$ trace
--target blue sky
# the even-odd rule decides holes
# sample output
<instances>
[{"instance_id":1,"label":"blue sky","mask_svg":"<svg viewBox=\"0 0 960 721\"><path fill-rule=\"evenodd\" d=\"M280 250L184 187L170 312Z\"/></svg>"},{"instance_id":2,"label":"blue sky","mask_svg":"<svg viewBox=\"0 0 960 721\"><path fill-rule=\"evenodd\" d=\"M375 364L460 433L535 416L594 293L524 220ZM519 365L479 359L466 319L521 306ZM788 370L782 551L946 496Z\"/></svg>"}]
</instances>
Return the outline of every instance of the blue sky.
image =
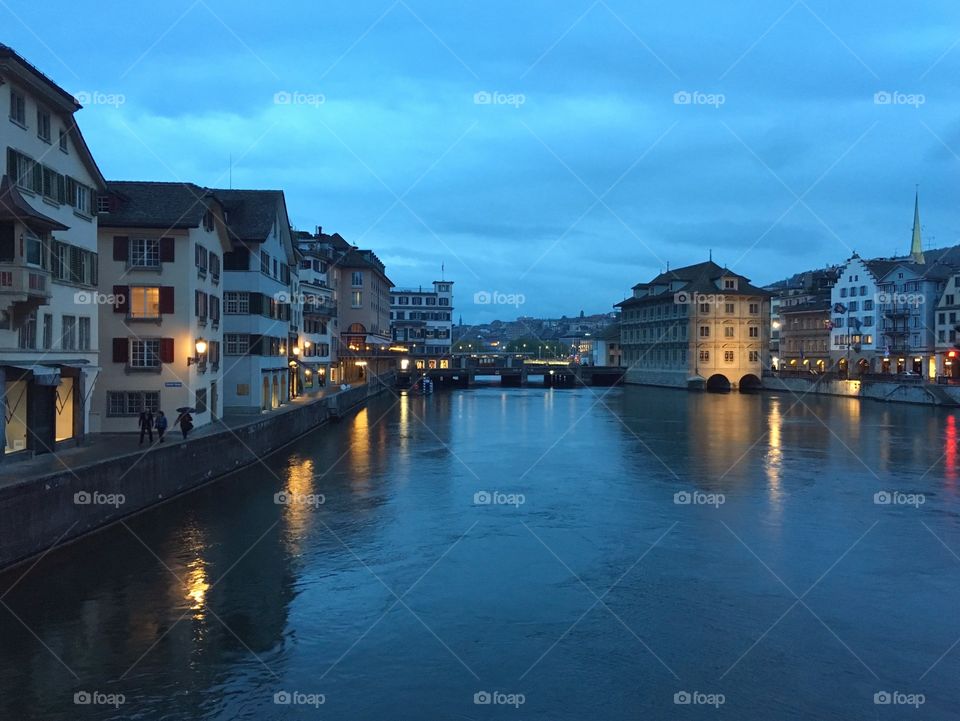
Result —
<instances>
[{"instance_id":1,"label":"blue sky","mask_svg":"<svg viewBox=\"0 0 960 721\"><path fill-rule=\"evenodd\" d=\"M333 231L380 254L397 285L429 284L444 264L465 321L606 311L634 284L665 268L713 258L761 283L847 258L853 249L866 256L905 253L909 247L915 183L920 185L924 232L931 247L960 243L957 191L960 158L960 4L934 0L922 4L785 0L655 3L602 0L456 3L421 0L383 0L350 4L182 0L163 3L53 4L0 0L0 37L65 87L89 100L78 121L108 179L183 180L226 187L231 154L234 187L283 188L295 227ZM521 307L474 304L478 290L522 298Z\"/></svg>"}]
</instances>

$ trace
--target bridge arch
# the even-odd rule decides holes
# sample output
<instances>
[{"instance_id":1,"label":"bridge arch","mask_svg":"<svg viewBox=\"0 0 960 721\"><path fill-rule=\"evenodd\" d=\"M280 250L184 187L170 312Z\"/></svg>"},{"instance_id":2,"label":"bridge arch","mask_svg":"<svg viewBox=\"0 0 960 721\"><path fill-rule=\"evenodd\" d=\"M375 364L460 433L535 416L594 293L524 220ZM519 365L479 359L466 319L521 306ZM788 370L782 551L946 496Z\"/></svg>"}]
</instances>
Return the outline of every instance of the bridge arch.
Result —
<instances>
[{"instance_id":1,"label":"bridge arch","mask_svg":"<svg viewBox=\"0 0 960 721\"><path fill-rule=\"evenodd\" d=\"M706 386L706 390L709 392L714 392L725 393L731 391L731 381L724 375L719 373L711 376L707 379Z\"/></svg>"},{"instance_id":2,"label":"bridge arch","mask_svg":"<svg viewBox=\"0 0 960 721\"><path fill-rule=\"evenodd\" d=\"M762 386L760 378L753 374L746 374L740 379L738 388L742 392L751 392L760 390Z\"/></svg>"}]
</instances>

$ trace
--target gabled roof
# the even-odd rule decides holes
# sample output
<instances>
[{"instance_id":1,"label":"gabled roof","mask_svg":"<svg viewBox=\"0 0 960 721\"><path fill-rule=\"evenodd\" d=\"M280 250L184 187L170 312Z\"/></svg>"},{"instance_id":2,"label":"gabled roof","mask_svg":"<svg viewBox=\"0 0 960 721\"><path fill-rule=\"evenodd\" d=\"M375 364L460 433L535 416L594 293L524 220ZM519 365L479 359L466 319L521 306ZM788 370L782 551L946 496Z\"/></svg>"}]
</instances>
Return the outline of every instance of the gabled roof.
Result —
<instances>
[{"instance_id":1,"label":"gabled roof","mask_svg":"<svg viewBox=\"0 0 960 721\"><path fill-rule=\"evenodd\" d=\"M751 284L748 278L727 269L710 260L705 262L670 270L660 274L650 281L636 285L633 289L666 286L665 291L627 299L613 307L622 307L645 302L653 298L661 298L666 295L679 292L713 294L770 296L769 292ZM734 290L719 288L715 281L723 277L730 277L738 279L738 288Z\"/></svg>"},{"instance_id":2,"label":"gabled roof","mask_svg":"<svg viewBox=\"0 0 960 721\"><path fill-rule=\"evenodd\" d=\"M227 225L231 238L247 243L262 243L269 235L277 220L278 208L282 208L282 214L286 214L284 194L282 190L251 190L215 189L210 191L222 204L226 213Z\"/></svg>"},{"instance_id":3,"label":"gabled roof","mask_svg":"<svg viewBox=\"0 0 960 721\"><path fill-rule=\"evenodd\" d=\"M19 66L19 75L28 75L35 82L43 86L47 92L53 95L59 102L63 110L72 113L82 108L73 95L69 93L29 62L12 48L0 42L0 72L8 68L14 63Z\"/></svg>"},{"instance_id":4,"label":"gabled roof","mask_svg":"<svg viewBox=\"0 0 960 721\"><path fill-rule=\"evenodd\" d=\"M209 203L213 198L209 190L191 183L172 182L120 181L109 181L107 185L111 198L111 211L97 215L99 227L133 227L171 229L182 229L198 227L201 223Z\"/></svg>"}]
</instances>

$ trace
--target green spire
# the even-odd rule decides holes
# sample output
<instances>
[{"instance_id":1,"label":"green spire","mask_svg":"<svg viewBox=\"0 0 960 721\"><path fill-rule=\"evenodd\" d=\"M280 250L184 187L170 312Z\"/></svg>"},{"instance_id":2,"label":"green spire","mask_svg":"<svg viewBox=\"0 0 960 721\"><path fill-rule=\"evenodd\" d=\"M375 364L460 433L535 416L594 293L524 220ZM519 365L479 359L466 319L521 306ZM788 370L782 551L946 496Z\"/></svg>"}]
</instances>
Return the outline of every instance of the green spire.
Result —
<instances>
[{"instance_id":1,"label":"green spire","mask_svg":"<svg viewBox=\"0 0 960 721\"><path fill-rule=\"evenodd\" d=\"M915 199L915 211L912 237L911 256L913 262L921 264L925 263L922 247L920 218L919 209L919 197L917 192Z\"/></svg>"}]
</instances>

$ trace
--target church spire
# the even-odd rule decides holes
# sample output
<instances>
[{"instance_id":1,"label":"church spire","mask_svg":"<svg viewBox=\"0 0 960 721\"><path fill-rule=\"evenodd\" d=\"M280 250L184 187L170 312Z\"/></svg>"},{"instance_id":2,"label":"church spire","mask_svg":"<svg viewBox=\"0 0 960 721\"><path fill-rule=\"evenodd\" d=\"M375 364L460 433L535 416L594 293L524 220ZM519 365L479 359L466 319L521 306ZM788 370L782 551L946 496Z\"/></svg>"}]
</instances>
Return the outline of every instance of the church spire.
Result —
<instances>
[{"instance_id":1,"label":"church spire","mask_svg":"<svg viewBox=\"0 0 960 721\"><path fill-rule=\"evenodd\" d=\"M922 246L920 217L919 210L919 197L918 190L915 199L915 211L912 237L911 258L915 263L924 264L925 262Z\"/></svg>"}]
</instances>

